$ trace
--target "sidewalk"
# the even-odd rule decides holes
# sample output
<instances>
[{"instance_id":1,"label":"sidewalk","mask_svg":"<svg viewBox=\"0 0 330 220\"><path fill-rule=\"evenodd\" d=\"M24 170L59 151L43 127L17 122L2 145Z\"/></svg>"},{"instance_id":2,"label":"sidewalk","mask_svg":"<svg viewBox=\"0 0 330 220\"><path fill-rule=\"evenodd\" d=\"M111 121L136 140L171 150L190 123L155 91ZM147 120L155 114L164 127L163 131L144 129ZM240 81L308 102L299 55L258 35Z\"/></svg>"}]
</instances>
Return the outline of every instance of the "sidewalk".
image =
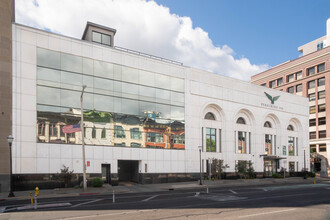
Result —
<instances>
[{"instance_id":1,"label":"sidewalk","mask_svg":"<svg viewBox=\"0 0 330 220\"><path fill-rule=\"evenodd\" d=\"M117 186L112 186L107 184L100 188L89 187L86 192L83 192L83 189L68 188L50 189L45 190L41 189L38 198L46 198L65 197L78 196L89 195L112 194L113 192L117 194L123 193L146 192L150 192L165 191L179 189L205 188L222 187L227 188L231 187L244 186L265 186L287 184L314 184L314 178L310 178L304 179L301 177L289 177L284 179L280 178L273 178L251 179L223 180L207 181L203 181L203 185L199 185L199 181L187 182L168 183L156 184L149 184L145 185L132 183L124 183ZM30 199L30 192L35 193L32 191L14 191L15 197L8 198L8 192L0 193L0 201L7 200L17 200ZM316 184L322 183L326 184L330 184L330 178L324 178L316 177Z\"/></svg>"}]
</instances>

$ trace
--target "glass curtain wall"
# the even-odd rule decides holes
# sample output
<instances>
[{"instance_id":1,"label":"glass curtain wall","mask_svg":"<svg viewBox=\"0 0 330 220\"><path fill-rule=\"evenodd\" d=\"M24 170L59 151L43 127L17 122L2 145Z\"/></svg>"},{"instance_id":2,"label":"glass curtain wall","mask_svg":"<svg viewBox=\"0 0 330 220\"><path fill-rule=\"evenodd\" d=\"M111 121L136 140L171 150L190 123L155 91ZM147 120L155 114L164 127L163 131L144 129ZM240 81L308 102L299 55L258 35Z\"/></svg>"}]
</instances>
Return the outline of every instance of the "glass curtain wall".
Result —
<instances>
[{"instance_id":1,"label":"glass curtain wall","mask_svg":"<svg viewBox=\"0 0 330 220\"><path fill-rule=\"evenodd\" d=\"M174 149L185 149L184 132L184 79L178 78L115 64L86 58L39 48L37 52L37 120L38 127L37 142L56 143L81 144L81 132L70 134L65 134L61 131L63 126L76 124L80 123L80 98L82 85L87 85L84 94L84 112L85 144L96 145L161 148Z\"/></svg>"}]
</instances>

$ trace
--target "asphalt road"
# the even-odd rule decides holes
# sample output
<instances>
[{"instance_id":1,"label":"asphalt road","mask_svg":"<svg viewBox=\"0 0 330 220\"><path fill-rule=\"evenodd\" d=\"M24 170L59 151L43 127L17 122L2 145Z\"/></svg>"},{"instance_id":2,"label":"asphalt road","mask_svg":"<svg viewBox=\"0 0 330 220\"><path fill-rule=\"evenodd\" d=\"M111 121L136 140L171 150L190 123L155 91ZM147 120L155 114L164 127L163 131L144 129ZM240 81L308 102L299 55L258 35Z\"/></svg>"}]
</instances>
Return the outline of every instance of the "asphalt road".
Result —
<instances>
[{"instance_id":1,"label":"asphalt road","mask_svg":"<svg viewBox=\"0 0 330 220\"><path fill-rule=\"evenodd\" d=\"M26 200L6 201L0 203L0 211L5 212L0 215L0 219L94 219L197 219L297 219L301 220L306 219L330 219L330 184L320 184L314 185L289 185L257 187L211 188L208 193L203 189L178 190L161 192L147 193L137 193L121 194L115 195L115 203L112 195L85 196L39 199L39 210L32 210L26 205L30 202Z\"/></svg>"}]
</instances>

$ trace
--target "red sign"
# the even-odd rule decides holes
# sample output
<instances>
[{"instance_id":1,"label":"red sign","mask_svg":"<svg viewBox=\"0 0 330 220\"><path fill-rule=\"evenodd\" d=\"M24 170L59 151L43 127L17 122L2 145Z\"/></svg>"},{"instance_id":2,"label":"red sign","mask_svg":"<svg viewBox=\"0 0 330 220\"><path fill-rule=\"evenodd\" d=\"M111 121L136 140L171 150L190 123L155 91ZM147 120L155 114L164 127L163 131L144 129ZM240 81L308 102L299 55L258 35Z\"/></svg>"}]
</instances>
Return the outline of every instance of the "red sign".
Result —
<instances>
[{"instance_id":1,"label":"red sign","mask_svg":"<svg viewBox=\"0 0 330 220\"><path fill-rule=\"evenodd\" d=\"M90 161L87 161L87 167L90 167Z\"/></svg>"}]
</instances>

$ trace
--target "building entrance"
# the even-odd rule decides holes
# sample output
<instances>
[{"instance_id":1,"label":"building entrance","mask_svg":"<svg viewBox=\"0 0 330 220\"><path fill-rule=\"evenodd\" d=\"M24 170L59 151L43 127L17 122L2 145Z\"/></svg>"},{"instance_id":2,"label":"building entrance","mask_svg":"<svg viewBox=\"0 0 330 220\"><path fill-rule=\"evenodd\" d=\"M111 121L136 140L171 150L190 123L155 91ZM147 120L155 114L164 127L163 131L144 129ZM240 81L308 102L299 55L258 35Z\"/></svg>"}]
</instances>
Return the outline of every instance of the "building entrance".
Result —
<instances>
[{"instance_id":1,"label":"building entrance","mask_svg":"<svg viewBox=\"0 0 330 220\"><path fill-rule=\"evenodd\" d=\"M102 164L102 180L105 182L103 183L107 183L110 184L111 182L111 171L110 164Z\"/></svg>"},{"instance_id":2,"label":"building entrance","mask_svg":"<svg viewBox=\"0 0 330 220\"><path fill-rule=\"evenodd\" d=\"M118 170L119 182L136 182L136 184L139 180L138 169L139 164L138 161L132 160L118 160Z\"/></svg>"}]
</instances>

